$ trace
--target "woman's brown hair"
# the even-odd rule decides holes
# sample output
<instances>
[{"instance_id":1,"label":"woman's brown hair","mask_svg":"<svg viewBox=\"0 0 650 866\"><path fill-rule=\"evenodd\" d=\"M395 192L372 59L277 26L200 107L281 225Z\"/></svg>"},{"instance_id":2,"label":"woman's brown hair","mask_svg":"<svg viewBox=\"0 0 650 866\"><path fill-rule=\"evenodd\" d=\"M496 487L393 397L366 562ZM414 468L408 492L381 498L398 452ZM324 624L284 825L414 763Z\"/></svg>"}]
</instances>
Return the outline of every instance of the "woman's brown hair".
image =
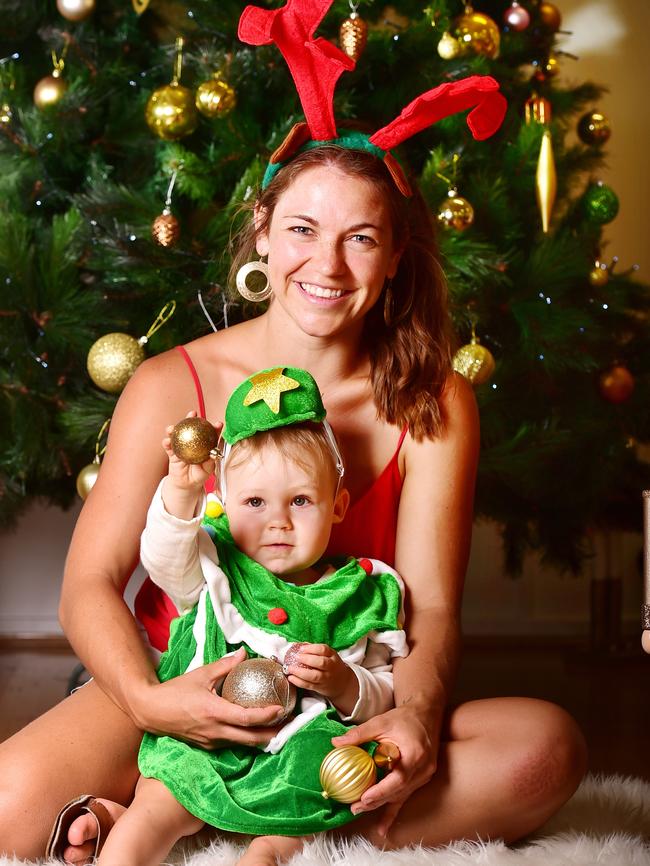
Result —
<instances>
[{"instance_id":1,"label":"woman's brown hair","mask_svg":"<svg viewBox=\"0 0 650 866\"><path fill-rule=\"evenodd\" d=\"M231 270L231 284L239 268L254 257L256 240L269 226L277 201L299 174L308 168L328 166L364 180L378 189L387 203L391 220L394 246L402 252L397 272L392 280L387 281L377 302L367 315L364 327L364 342L370 358L373 394L379 417L389 423L401 426L407 425L414 439L433 438L440 434L443 424L438 400L451 370L451 329L447 306L446 282L438 260L438 252L433 225L427 206L417 188L409 198L399 192L384 163L372 154L331 145L325 145L299 153L277 173L267 188L261 191L255 204L261 217L255 226L252 217L236 238Z\"/></svg>"}]
</instances>

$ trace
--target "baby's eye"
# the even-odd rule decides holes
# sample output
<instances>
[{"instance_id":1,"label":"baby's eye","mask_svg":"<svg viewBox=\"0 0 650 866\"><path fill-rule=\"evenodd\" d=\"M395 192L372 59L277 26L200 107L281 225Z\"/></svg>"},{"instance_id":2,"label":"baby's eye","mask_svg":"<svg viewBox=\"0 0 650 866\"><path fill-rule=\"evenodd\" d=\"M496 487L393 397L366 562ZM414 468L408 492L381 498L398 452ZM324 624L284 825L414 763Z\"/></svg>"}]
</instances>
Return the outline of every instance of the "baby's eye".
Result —
<instances>
[{"instance_id":1,"label":"baby's eye","mask_svg":"<svg viewBox=\"0 0 650 866\"><path fill-rule=\"evenodd\" d=\"M247 504L254 508L260 508L263 504L263 500L259 497L251 497L247 500Z\"/></svg>"},{"instance_id":2,"label":"baby's eye","mask_svg":"<svg viewBox=\"0 0 650 866\"><path fill-rule=\"evenodd\" d=\"M299 507L307 505L310 501L308 497L303 495L298 495L293 498L293 504Z\"/></svg>"}]
</instances>

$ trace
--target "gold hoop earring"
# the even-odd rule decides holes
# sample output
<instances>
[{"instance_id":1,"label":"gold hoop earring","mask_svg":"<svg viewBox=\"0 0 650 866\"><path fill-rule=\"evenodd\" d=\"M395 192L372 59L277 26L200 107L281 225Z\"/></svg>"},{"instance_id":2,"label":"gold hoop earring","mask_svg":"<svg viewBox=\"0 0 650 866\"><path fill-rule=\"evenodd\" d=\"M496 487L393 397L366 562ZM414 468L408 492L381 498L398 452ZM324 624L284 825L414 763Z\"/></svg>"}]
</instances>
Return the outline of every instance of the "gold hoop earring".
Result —
<instances>
[{"instance_id":1,"label":"gold hoop earring","mask_svg":"<svg viewBox=\"0 0 650 866\"><path fill-rule=\"evenodd\" d=\"M268 265L260 259L259 261L252 261L245 264L238 270L236 277L236 288L240 295L247 300L256 303L266 300L272 294L272 290L268 276ZM256 271L260 272L265 276L266 284L261 290L256 292L251 290L247 285L246 280L249 275Z\"/></svg>"}]
</instances>

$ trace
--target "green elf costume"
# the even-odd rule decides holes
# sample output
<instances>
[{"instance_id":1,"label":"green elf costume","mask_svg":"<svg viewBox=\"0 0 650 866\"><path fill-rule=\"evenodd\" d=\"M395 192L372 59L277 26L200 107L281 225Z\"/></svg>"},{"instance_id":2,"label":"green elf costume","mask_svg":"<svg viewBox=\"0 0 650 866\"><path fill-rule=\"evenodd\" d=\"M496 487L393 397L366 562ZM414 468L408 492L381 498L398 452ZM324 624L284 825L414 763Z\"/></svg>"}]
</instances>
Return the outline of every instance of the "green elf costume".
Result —
<instances>
[{"instance_id":1,"label":"green elf costume","mask_svg":"<svg viewBox=\"0 0 650 866\"><path fill-rule=\"evenodd\" d=\"M161 660L157 674L162 682L232 653L244 644L250 656L272 657L283 663L288 648L297 642L324 643L332 647L353 670L359 682L359 699L350 716L342 719L321 695L301 690L293 717L264 749L234 745L210 752L167 736L144 735L139 756L141 775L160 779L188 811L216 828L249 834L301 835L336 828L354 819L349 806L322 797L318 774L322 759L332 749L331 739L355 724L387 710L393 704L391 659L409 653L403 629L403 583L393 568L373 559L339 561L313 584L297 586L279 578L240 551L230 535L227 516L205 517L205 499L192 520L181 520L164 511L160 486L150 506L141 546L141 558L153 581L167 592L182 613L172 624L169 646ZM226 408L221 465L221 491L225 498L224 467L233 444L258 432L305 422L324 424L341 476L343 462L326 419L319 389L310 374L297 368L274 368L251 376L233 392Z\"/></svg>"}]
</instances>

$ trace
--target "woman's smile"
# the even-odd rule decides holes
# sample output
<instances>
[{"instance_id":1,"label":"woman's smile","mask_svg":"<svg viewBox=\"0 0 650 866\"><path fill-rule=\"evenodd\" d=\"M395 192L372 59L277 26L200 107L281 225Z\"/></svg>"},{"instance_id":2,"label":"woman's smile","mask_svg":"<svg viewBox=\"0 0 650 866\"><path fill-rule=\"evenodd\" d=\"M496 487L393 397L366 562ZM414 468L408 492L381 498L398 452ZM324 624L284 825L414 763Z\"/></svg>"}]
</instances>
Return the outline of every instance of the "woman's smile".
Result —
<instances>
[{"instance_id":1,"label":"woman's smile","mask_svg":"<svg viewBox=\"0 0 650 866\"><path fill-rule=\"evenodd\" d=\"M299 281L295 281L300 290L311 298L329 300L336 300L348 293L344 290L339 288L330 288L310 283Z\"/></svg>"}]
</instances>

